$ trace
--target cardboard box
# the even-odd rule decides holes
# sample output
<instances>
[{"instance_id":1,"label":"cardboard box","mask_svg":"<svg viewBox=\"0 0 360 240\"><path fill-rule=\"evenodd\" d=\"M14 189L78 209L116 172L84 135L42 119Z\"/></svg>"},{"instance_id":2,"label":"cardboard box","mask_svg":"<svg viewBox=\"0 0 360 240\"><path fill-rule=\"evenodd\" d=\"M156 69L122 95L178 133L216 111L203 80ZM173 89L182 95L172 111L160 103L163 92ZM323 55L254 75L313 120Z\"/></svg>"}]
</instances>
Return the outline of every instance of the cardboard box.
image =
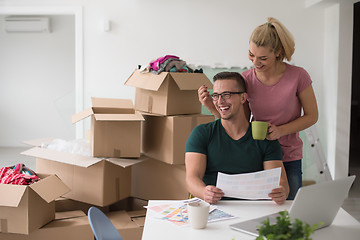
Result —
<instances>
[{"instance_id":1,"label":"cardboard box","mask_svg":"<svg viewBox=\"0 0 360 240\"><path fill-rule=\"evenodd\" d=\"M0 233L7 233L28 234L34 230L39 228L55 218L55 205L54 200L60 196L68 192L69 188L55 175L37 174L42 179L37 182L29 185L22 185L0 184Z\"/></svg>"},{"instance_id":2,"label":"cardboard box","mask_svg":"<svg viewBox=\"0 0 360 240\"><path fill-rule=\"evenodd\" d=\"M106 214L110 220L117 229L124 240L141 240L145 219L145 217L146 211L144 210L141 211L131 212L122 211L110 212Z\"/></svg>"},{"instance_id":3,"label":"cardboard box","mask_svg":"<svg viewBox=\"0 0 360 240\"><path fill-rule=\"evenodd\" d=\"M34 231L30 235L8 234L0 233L0 240L62 240L66 239L71 240L75 239L78 240L90 240L95 239L87 217L83 211L72 211L70 212L66 212L56 213L56 220L51 222L43 227ZM145 213L139 212L131 212L119 211L106 214L120 233L123 239L124 240L140 240L143 232L143 225L145 217Z\"/></svg>"},{"instance_id":4,"label":"cardboard box","mask_svg":"<svg viewBox=\"0 0 360 240\"><path fill-rule=\"evenodd\" d=\"M92 231L87 217L84 212L80 211L70 211L68 212L56 213L55 220L46 225L41 228L34 231L28 235L10 234L4 234L0 233L0 240L57 240L62 240L66 239L70 240L74 239L79 240L90 240L95 238Z\"/></svg>"},{"instance_id":5,"label":"cardboard box","mask_svg":"<svg viewBox=\"0 0 360 240\"><path fill-rule=\"evenodd\" d=\"M200 86L205 85L210 89L212 89L212 84L205 74L197 73L163 72L159 74L147 73L141 73L136 69L125 83L124 85L136 87L135 102L135 109L140 111L164 115L194 114L201 113L201 104L198 99L197 91Z\"/></svg>"},{"instance_id":6,"label":"cardboard box","mask_svg":"<svg viewBox=\"0 0 360 240\"><path fill-rule=\"evenodd\" d=\"M91 204L82 202L67 198L62 197L55 199L55 210L57 213L73 211L81 210L82 211L85 213L88 213L89 208L95 205L93 204ZM105 213L109 212L109 206L102 207L100 206L95 206ZM122 209L120 210L124 210L126 209ZM123 201L125 200L120 200Z\"/></svg>"},{"instance_id":7,"label":"cardboard box","mask_svg":"<svg viewBox=\"0 0 360 240\"><path fill-rule=\"evenodd\" d=\"M129 198L124 199L117 202L109 206L109 210L110 212L122 210L128 211L133 211L144 210L144 207L148 205L148 201L143 199L133 197L129 197Z\"/></svg>"},{"instance_id":8,"label":"cardboard box","mask_svg":"<svg viewBox=\"0 0 360 240\"><path fill-rule=\"evenodd\" d=\"M140 134L141 122L144 120L141 114L135 112L131 100L123 99L92 98L92 103L93 107L85 110L72 116L72 123L75 123L90 116L91 116L91 129L90 140L93 157L97 157L136 158L140 157L140 146L141 132Z\"/></svg>"},{"instance_id":9,"label":"cardboard box","mask_svg":"<svg viewBox=\"0 0 360 240\"><path fill-rule=\"evenodd\" d=\"M21 154L34 157L36 158L36 168L38 172L55 173L64 183L68 185L71 191L62 196L74 200L103 207L124 199L130 196L131 186L131 166L140 162L147 157L136 159L114 158L95 158L43 148L35 147L21 153ZM31 145L36 145L38 140L25 142Z\"/></svg>"},{"instance_id":10,"label":"cardboard box","mask_svg":"<svg viewBox=\"0 0 360 240\"><path fill-rule=\"evenodd\" d=\"M180 200L187 199L189 196L186 185L185 176L186 172L185 165L170 165L160 161L152 159L148 159L132 167L132 179L131 196L142 199L151 200Z\"/></svg>"},{"instance_id":11,"label":"cardboard box","mask_svg":"<svg viewBox=\"0 0 360 240\"><path fill-rule=\"evenodd\" d=\"M149 157L171 164L185 164L185 144L190 134L194 127L200 124L206 123L214 121L214 115L205 115L201 114L191 115L163 116L144 115L145 120L142 124L142 152Z\"/></svg>"}]
</instances>

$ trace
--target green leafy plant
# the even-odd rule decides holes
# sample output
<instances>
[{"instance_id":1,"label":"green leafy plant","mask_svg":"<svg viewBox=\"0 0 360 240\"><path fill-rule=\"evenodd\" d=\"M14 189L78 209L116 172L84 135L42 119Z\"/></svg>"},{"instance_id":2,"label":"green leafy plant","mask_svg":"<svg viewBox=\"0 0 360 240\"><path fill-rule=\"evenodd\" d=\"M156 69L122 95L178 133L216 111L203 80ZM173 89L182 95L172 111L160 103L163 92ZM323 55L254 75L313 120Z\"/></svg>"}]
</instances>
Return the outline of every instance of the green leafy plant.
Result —
<instances>
[{"instance_id":1,"label":"green leafy plant","mask_svg":"<svg viewBox=\"0 0 360 240\"><path fill-rule=\"evenodd\" d=\"M282 211L278 213L281 215L276 218L277 220L276 224L270 224L269 219L265 220L260 227L259 232L259 237L256 238L256 240L311 240L310 236L318 226L318 223L311 226L309 224L305 223L298 219L292 222L289 216L288 211Z\"/></svg>"}]
</instances>

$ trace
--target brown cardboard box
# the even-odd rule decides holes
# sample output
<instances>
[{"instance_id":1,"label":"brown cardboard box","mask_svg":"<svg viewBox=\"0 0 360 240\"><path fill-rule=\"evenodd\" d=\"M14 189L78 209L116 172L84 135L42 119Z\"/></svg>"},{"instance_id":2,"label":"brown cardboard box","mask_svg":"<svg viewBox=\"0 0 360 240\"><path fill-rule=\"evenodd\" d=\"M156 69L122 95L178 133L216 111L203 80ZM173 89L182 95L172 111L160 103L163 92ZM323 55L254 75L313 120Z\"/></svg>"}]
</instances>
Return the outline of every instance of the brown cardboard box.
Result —
<instances>
[{"instance_id":1,"label":"brown cardboard box","mask_svg":"<svg viewBox=\"0 0 360 240\"><path fill-rule=\"evenodd\" d=\"M70 240L74 239L79 240L89 240L94 239L92 231L87 217L84 212L80 211L71 211L67 212L57 213L56 214L55 220L46 225L41 228L34 231L28 235L12 234L0 234L0 240L57 240L62 240L66 239Z\"/></svg>"},{"instance_id":2,"label":"brown cardboard box","mask_svg":"<svg viewBox=\"0 0 360 240\"><path fill-rule=\"evenodd\" d=\"M189 115L165 116L156 116L143 114L145 120L142 124L142 152L146 155L152 158L171 164L184 164L185 156L185 146L187 139L194 127L200 124L206 123L214 121L214 115L205 115L201 114Z\"/></svg>"},{"instance_id":3,"label":"brown cardboard box","mask_svg":"<svg viewBox=\"0 0 360 240\"><path fill-rule=\"evenodd\" d=\"M66 239L71 240L75 239L78 240L90 240L95 239L89 223L88 218L82 211L72 211L70 212L66 212L56 213L56 219L43 227L34 231L30 235L8 234L0 233L0 240L62 240ZM118 211L116 212L108 213L106 214L120 233L124 240L140 240L142 235L143 228L143 224L145 217L145 213Z\"/></svg>"},{"instance_id":4,"label":"brown cardboard box","mask_svg":"<svg viewBox=\"0 0 360 240\"><path fill-rule=\"evenodd\" d=\"M147 200L132 197L128 197L110 205L103 207L99 206L95 206L103 212L106 213L110 212L123 210L127 211L131 211L144 210L144 206L147 206L148 202ZM95 205L91 204L90 204L74 200L68 198L60 197L55 200L55 210L57 213L64 212L79 210L83 211L84 213L88 213L89 208Z\"/></svg>"},{"instance_id":5,"label":"brown cardboard box","mask_svg":"<svg viewBox=\"0 0 360 240\"><path fill-rule=\"evenodd\" d=\"M55 211L58 213L72 211L80 210L84 212L84 213L88 213L89 208L95 205L82 202L67 198L62 197L55 199ZM102 207L100 206L95 206L105 213L109 212L109 206ZM126 209L121 209L124 210Z\"/></svg>"},{"instance_id":6,"label":"brown cardboard box","mask_svg":"<svg viewBox=\"0 0 360 240\"><path fill-rule=\"evenodd\" d=\"M205 74L197 73L163 72L159 74L147 73L141 73L136 69L125 83L124 85L136 87L135 102L135 109L141 111L163 115L168 115L191 114L201 113L201 104L198 99L197 91L200 86L205 85L210 89L212 88L212 84Z\"/></svg>"},{"instance_id":7,"label":"brown cardboard box","mask_svg":"<svg viewBox=\"0 0 360 240\"><path fill-rule=\"evenodd\" d=\"M140 162L147 157L136 159L114 158L95 158L43 148L35 147L21 153L28 156L36 157L36 167L39 172L43 171L47 173L55 173L66 184L70 187L71 191L63 196L65 197L98 206L106 206L126 198L130 196L131 184L131 166ZM27 141L30 146L32 141ZM37 139L32 142L36 143Z\"/></svg>"},{"instance_id":8,"label":"brown cardboard box","mask_svg":"<svg viewBox=\"0 0 360 240\"><path fill-rule=\"evenodd\" d=\"M186 186L185 175L185 165L170 165L166 163L156 160L152 159L148 159L132 167L132 179L131 196L136 197L141 199L152 200L161 200L165 199L170 200L180 200L187 199L189 196Z\"/></svg>"},{"instance_id":9,"label":"brown cardboard box","mask_svg":"<svg viewBox=\"0 0 360 240\"><path fill-rule=\"evenodd\" d=\"M144 210L144 206L146 206L148 205L148 201L143 199L132 197L130 197L119 201L118 202L111 205L109 207L110 212L115 211L123 210L127 211L131 211Z\"/></svg>"},{"instance_id":10,"label":"brown cardboard box","mask_svg":"<svg viewBox=\"0 0 360 240\"><path fill-rule=\"evenodd\" d=\"M72 122L75 123L90 116L91 116L91 129L90 140L93 157L110 157L123 158L140 157L140 141L141 137L140 133L141 123L144 120L141 114L135 112L131 100L125 99L92 98L92 103L93 107L85 110L72 116Z\"/></svg>"},{"instance_id":11,"label":"brown cardboard box","mask_svg":"<svg viewBox=\"0 0 360 240\"><path fill-rule=\"evenodd\" d=\"M28 234L34 230L39 228L55 218L55 205L54 200L69 191L69 189L56 175L39 174L37 175L42 179L37 182L29 185L22 185L0 184L0 233L7 233Z\"/></svg>"},{"instance_id":12,"label":"brown cardboard box","mask_svg":"<svg viewBox=\"0 0 360 240\"><path fill-rule=\"evenodd\" d=\"M122 211L110 212L106 214L115 227L117 228L121 236L124 240L141 240L144 224L146 211L144 210L140 212L130 212Z\"/></svg>"}]
</instances>

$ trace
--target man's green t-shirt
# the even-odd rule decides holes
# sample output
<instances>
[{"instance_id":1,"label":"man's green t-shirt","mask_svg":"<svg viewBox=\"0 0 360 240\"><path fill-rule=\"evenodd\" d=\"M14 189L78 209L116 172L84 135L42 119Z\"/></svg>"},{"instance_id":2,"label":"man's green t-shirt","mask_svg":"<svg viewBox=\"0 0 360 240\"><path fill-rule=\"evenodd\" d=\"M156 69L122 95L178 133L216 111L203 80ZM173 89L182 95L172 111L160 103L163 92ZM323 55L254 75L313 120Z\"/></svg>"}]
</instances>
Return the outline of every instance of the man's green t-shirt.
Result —
<instances>
[{"instance_id":1,"label":"man's green t-shirt","mask_svg":"<svg viewBox=\"0 0 360 240\"><path fill-rule=\"evenodd\" d=\"M205 154L207 157L207 161L205 174L203 180L206 185L212 185L216 186L217 176L218 172L229 174L237 174L254 172L264 170L263 165L263 161L278 160L282 160L282 153L280 145L278 141L260 140L253 140L251 129L251 123L244 137L237 140L232 139L226 132L221 123L220 119L215 121L210 123L200 125L194 128L186 143L185 152L193 152Z\"/></svg>"}]
</instances>

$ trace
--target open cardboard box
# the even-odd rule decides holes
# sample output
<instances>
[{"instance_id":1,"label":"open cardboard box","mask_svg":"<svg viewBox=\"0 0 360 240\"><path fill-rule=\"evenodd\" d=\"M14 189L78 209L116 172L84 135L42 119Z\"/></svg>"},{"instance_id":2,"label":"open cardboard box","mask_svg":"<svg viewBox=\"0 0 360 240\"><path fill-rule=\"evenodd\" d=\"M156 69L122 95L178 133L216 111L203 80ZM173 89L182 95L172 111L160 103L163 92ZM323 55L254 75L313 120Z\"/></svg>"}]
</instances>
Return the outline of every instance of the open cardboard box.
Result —
<instances>
[{"instance_id":1,"label":"open cardboard box","mask_svg":"<svg viewBox=\"0 0 360 240\"><path fill-rule=\"evenodd\" d=\"M142 113L145 120L142 124L142 152L149 157L171 164L185 164L185 144L193 128L201 124L214 121L214 116L212 115L197 114L170 116L159 116Z\"/></svg>"},{"instance_id":2,"label":"open cardboard box","mask_svg":"<svg viewBox=\"0 0 360 240\"><path fill-rule=\"evenodd\" d=\"M185 165L172 165L153 159L148 159L133 166L132 171L132 177L131 196L134 197L147 200L165 200L163 199L172 200L180 200L187 199L189 195L187 188L185 179L186 173Z\"/></svg>"},{"instance_id":3,"label":"open cardboard box","mask_svg":"<svg viewBox=\"0 0 360 240\"><path fill-rule=\"evenodd\" d=\"M200 86L205 85L210 89L212 89L212 82L202 73L190 73L168 72L163 72L159 74L149 73L141 73L136 69L124 84L128 86L136 87L135 100L135 110L163 115L195 114L201 112L201 104L198 99L198 95L197 91Z\"/></svg>"},{"instance_id":4,"label":"open cardboard box","mask_svg":"<svg viewBox=\"0 0 360 240\"><path fill-rule=\"evenodd\" d=\"M34 231L28 235L12 234L8 234L0 233L0 240L62 240L66 239L71 240L75 239L78 240L90 240L95 239L89 223L88 218L84 212L80 211L69 211L67 212L56 213L56 217L55 220L46 225L41 228ZM120 233L123 239L124 240L140 240L142 235L145 216L145 211L141 212L137 211L135 212L118 211L106 214Z\"/></svg>"},{"instance_id":5,"label":"open cardboard box","mask_svg":"<svg viewBox=\"0 0 360 240\"><path fill-rule=\"evenodd\" d=\"M102 207L100 206L96 206L93 204L86 203L67 198L63 197L62 197L55 199L55 211L58 213L63 212L67 212L71 211L80 210L86 213L87 213L90 207L94 206L98 208L103 212L105 213L109 212L109 206ZM119 200L122 201L126 201L124 200ZM122 209L120 210L124 210L126 209Z\"/></svg>"},{"instance_id":6,"label":"open cardboard box","mask_svg":"<svg viewBox=\"0 0 360 240\"><path fill-rule=\"evenodd\" d=\"M92 107L87 109L72 116L72 124L91 116L91 127L90 140L93 157L100 157L133 158L140 157L141 123L144 120L141 114L135 112L133 105L131 100L127 99L92 98Z\"/></svg>"},{"instance_id":7,"label":"open cardboard box","mask_svg":"<svg viewBox=\"0 0 360 240\"><path fill-rule=\"evenodd\" d=\"M21 154L34 157L36 158L36 170L40 172L44 172L57 175L64 183L70 187L71 191L64 195L64 197L98 206L106 206L126 198L130 196L131 186L131 166L135 165L147 158L144 155L137 159L115 158L97 158L85 156L38 147L45 141L50 139L37 139L24 142L34 147L23 152Z\"/></svg>"},{"instance_id":8,"label":"open cardboard box","mask_svg":"<svg viewBox=\"0 0 360 240\"><path fill-rule=\"evenodd\" d=\"M70 190L56 175L41 174L39 173L40 180L39 181L29 185L0 184L0 233L7 233L28 234L36 229L37 229L49 222L55 218L55 199L66 193Z\"/></svg>"},{"instance_id":9,"label":"open cardboard box","mask_svg":"<svg viewBox=\"0 0 360 240\"><path fill-rule=\"evenodd\" d=\"M10 234L4 234L0 233L0 240L57 240L62 240L66 239L70 240L74 239L79 240L89 240L94 238L88 219L84 212L80 211L70 211L66 212L56 213L55 220L49 223L41 228L34 231L28 235Z\"/></svg>"},{"instance_id":10,"label":"open cardboard box","mask_svg":"<svg viewBox=\"0 0 360 240\"><path fill-rule=\"evenodd\" d=\"M125 211L120 211L110 212L106 214L110 220L114 225L117 229L124 240L140 240L142 236L145 219L146 210L144 209L145 210L127 212Z\"/></svg>"}]
</instances>

